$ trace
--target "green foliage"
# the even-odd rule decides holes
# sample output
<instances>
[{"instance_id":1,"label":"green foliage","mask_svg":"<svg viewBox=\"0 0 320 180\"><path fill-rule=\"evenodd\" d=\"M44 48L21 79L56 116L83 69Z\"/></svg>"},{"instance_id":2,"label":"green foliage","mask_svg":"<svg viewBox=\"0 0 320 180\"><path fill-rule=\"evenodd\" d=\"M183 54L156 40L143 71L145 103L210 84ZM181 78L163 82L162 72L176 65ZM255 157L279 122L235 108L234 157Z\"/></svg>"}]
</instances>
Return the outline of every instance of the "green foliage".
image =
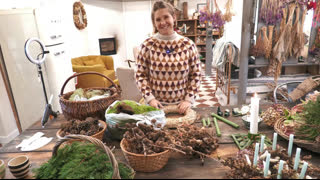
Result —
<instances>
[{"instance_id":1,"label":"green foliage","mask_svg":"<svg viewBox=\"0 0 320 180\"><path fill-rule=\"evenodd\" d=\"M308 101L308 103L304 105L304 111L301 113L296 117L295 118L295 122L296 122L301 125L299 125L296 130L296 134L295 134L298 138L308 140L315 140L316 136L320 136L320 97L319 95L316 101Z\"/></svg>"},{"instance_id":2,"label":"green foliage","mask_svg":"<svg viewBox=\"0 0 320 180\"><path fill-rule=\"evenodd\" d=\"M117 112L117 106L122 102L123 102L133 108L134 114L142 114L146 112L155 111L160 110L151 106L145 105L140 105L135 102L136 101L127 100L123 100L118 102L106 112L108 113L106 114L115 113Z\"/></svg>"},{"instance_id":3,"label":"green foliage","mask_svg":"<svg viewBox=\"0 0 320 180\"><path fill-rule=\"evenodd\" d=\"M75 142L71 144L73 145L68 145L58 150L57 156L51 158L47 163L42 164L40 168L32 170L35 174L35 178L40 179L111 179L113 171L111 163L106 153L99 148L92 144L86 144ZM130 179L131 174L131 170L124 165L119 163L119 169L121 178Z\"/></svg>"}]
</instances>

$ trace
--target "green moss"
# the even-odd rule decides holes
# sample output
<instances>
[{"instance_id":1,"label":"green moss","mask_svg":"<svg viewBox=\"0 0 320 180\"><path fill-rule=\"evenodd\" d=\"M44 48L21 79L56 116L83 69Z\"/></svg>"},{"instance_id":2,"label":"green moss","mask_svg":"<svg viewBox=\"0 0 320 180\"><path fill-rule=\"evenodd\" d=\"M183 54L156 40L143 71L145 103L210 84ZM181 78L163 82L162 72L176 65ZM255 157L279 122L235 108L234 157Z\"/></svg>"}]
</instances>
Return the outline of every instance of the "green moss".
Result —
<instances>
[{"instance_id":1,"label":"green moss","mask_svg":"<svg viewBox=\"0 0 320 180\"><path fill-rule=\"evenodd\" d=\"M40 179L111 179L113 170L112 166L106 153L99 148L92 144L85 144L77 142L73 142L71 146L68 145L58 150L57 156L53 157L46 163L42 164L40 168L32 170L35 174L35 178ZM124 165L119 162L119 167L120 175L122 179L132 179L131 174L131 170Z\"/></svg>"},{"instance_id":2,"label":"green moss","mask_svg":"<svg viewBox=\"0 0 320 180\"><path fill-rule=\"evenodd\" d=\"M115 113L117 112L117 106L122 102L123 102L133 108L134 114L141 114L147 112L160 110L151 106L145 105L138 105L135 101L127 100L123 100L118 102L106 112L108 113L106 114Z\"/></svg>"}]
</instances>

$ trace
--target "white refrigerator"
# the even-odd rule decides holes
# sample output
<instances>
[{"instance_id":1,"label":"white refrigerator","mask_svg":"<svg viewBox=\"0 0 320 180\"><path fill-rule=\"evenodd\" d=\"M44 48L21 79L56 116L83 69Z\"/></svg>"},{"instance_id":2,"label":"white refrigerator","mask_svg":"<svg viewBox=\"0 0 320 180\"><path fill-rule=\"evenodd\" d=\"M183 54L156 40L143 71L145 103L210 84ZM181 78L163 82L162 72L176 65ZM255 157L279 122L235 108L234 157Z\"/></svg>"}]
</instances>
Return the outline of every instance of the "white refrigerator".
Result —
<instances>
[{"instance_id":1,"label":"white refrigerator","mask_svg":"<svg viewBox=\"0 0 320 180\"><path fill-rule=\"evenodd\" d=\"M71 58L66 49L67 44L64 40L63 22L61 18L55 15L52 16L44 10L26 9L15 9L11 10L0 10L0 20L1 24L0 33L0 44L2 57L0 65L2 70L6 72L4 78L9 81L9 88L12 96L14 107L18 115L18 119L21 125L23 131L36 122L40 120L45 110L46 103L42 86L36 65L28 61L24 52L24 45L27 39L35 37L41 40L49 52L44 63L43 62L42 67L48 100L53 94L52 107L53 111L61 111L59 103L59 96L61 88L66 79L73 74L71 62ZM74 91L74 81L70 81L64 92Z\"/></svg>"}]
</instances>

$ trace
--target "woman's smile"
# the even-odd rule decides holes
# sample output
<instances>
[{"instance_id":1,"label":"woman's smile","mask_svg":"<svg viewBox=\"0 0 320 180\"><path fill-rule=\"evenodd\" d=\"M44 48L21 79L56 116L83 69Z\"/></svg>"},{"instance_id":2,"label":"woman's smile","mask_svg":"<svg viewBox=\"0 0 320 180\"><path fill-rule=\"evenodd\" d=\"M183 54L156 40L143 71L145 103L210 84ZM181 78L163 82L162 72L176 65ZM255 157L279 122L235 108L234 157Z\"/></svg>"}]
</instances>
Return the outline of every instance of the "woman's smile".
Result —
<instances>
[{"instance_id":1,"label":"woman's smile","mask_svg":"<svg viewBox=\"0 0 320 180\"><path fill-rule=\"evenodd\" d=\"M171 35L174 31L174 26L175 16L173 16L169 13L168 9L164 8L162 9L156 10L154 18L155 25L160 34L165 35Z\"/></svg>"}]
</instances>

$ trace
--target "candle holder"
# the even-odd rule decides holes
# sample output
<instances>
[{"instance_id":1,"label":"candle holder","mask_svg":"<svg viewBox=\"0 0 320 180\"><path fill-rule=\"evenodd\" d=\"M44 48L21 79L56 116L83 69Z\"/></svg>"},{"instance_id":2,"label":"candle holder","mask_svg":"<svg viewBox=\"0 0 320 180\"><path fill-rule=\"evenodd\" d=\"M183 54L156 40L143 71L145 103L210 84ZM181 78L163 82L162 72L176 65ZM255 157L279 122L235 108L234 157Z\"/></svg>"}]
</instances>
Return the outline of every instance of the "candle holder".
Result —
<instances>
[{"instance_id":1,"label":"candle holder","mask_svg":"<svg viewBox=\"0 0 320 180\"><path fill-rule=\"evenodd\" d=\"M254 143L260 143L261 138L262 137L260 136L264 134L251 134L249 131L248 134L232 134L231 136L239 149L241 150L246 149L249 147ZM264 145L265 143L268 146L272 146L272 144L271 140L264 135L265 137Z\"/></svg>"}]
</instances>

